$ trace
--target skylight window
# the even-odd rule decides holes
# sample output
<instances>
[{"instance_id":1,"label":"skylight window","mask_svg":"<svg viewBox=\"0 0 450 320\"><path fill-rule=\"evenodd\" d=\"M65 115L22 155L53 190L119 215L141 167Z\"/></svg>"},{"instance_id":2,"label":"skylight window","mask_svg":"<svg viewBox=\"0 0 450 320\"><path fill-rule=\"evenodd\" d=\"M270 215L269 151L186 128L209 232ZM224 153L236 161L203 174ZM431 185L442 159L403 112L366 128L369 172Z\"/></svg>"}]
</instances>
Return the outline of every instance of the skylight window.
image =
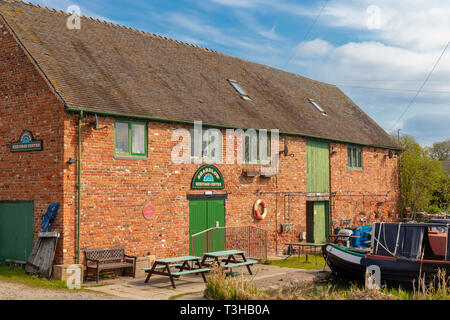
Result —
<instances>
[{"instance_id":1,"label":"skylight window","mask_svg":"<svg viewBox=\"0 0 450 320\"><path fill-rule=\"evenodd\" d=\"M233 80L228 80L230 83L241 96L243 99L247 100L251 100L251 99L245 90L239 85L237 81Z\"/></svg>"},{"instance_id":2,"label":"skylight window","mask_svg":"<svg viewBox=\"0 0 450 320\"><path fill-rule=\"evenodd\" d=\"M323 116L328 116L325 110L313 99L308 99L312 105L313 104L316 108L316 109L320 111Z\"/></svg>"}]
</instances>

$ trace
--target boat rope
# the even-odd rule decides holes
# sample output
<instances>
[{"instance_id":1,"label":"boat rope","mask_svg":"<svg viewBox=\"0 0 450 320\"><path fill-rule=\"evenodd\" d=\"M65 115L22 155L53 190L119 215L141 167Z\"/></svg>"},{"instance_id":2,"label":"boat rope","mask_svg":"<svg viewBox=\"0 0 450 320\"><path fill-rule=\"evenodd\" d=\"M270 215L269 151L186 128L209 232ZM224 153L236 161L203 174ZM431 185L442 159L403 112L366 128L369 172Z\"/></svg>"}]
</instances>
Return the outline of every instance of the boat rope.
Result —
<instances>
[{"instance_id":1,"label":"boat rope","mask_svg":"<svg viewBox=\"0 0 450 320\"><path fill-rule=\"evenodd\" d=\"M397 254L398 245L400 233L400 228L401 230L402 223L400 222L398 227L397 236L396 243L394 251L394 256L398 255Z\"/></svg>"},{"instance_id":2,"label":"boat rope","mask_svg":"<svg viewBox=\"0 0 450 320\"><path fill-rule=\"evenodd\" d=\"M386 246L387 246L386 242L384 242L384 246L379 239L380 239L380 235L382 228L383 230L383 237L386 241L385 228L383 228L384 224L385 223L380 223L380 228L378 233L378 237L375 237L374 240L375 241L377 242L376 252L374 253L378 253L378 247L380 246L387 252L391 255L395 257L395 251L394 253L389 250ZM398 237L397 240L398 242Z\"/></svg>"}]
</instances>

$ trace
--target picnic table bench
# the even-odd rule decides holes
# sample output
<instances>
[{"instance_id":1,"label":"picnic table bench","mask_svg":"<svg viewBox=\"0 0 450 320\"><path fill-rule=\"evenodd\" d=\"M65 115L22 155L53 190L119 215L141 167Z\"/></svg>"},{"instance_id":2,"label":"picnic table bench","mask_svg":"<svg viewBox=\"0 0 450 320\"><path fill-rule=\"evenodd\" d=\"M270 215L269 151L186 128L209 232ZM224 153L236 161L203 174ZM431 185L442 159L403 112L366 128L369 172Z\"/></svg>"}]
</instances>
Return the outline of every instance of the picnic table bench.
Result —
<instances>
[{"instance_id":1,"label":"picnic table bench","mask_svg":"<svg viewBox=\"0 0 450 320\"><path fill-rule=\"evenodd\" d=\"M117 246L117 247L90 249L84 250L86 271L84 277L85 282L90 277L95 277L96 282L99 283L99 275L101 271L112 271L118 269L122 269L124 275L128 274L135 278L136 264L137 257L124 254L126 249L122 246ZM131 271L126 270L131 268ZM90 272L93 275L89 275Z\"/></svg>"},{"instance_id":2,"label":"picnic table bench","mask_svg":"<svg viewBox=\"0 0 450 320\"><path fill-rule=\"evenodd\" d=\"M254 265L258 261L251 260L247 260L245 256L245 251L235 250L228 250L224 251L221 251L204 253L204 256L202 261L202 265L209 266L215 261L219 266L222 266L221 262L224 263L223 267L226 269L230 269L235 267L246 266L249 273L252 275L252 272L250 266ZM235 256L240 256L243 260L237 260ZM211 260L208 262L206 261Z\"/></svg>"},{"instance_id":3,"label":"picnic table bench","mask_svg":"<svg viewBox=\"0 0 450 320\"><path fill-rule=\"evenodd\" d=\"M181 257L176 257L172 258L155 260L153 266L150 268L145 268L144 271L148 274L144 283L148 283L152 275L159 275L168 276L172 284L173 288L176 288L174 278L177 278L183 275L192 274L201 274L202 277L205 283L206 281L205 273L210 271L210 268L202 268L200 261L201 257L191 256L185 256ZM180 271L173 272L170 268L178 268ZM188 265L191 261L192 266ZM194 267L196 263L197 267Z\"/></svg>"}]
</instances>

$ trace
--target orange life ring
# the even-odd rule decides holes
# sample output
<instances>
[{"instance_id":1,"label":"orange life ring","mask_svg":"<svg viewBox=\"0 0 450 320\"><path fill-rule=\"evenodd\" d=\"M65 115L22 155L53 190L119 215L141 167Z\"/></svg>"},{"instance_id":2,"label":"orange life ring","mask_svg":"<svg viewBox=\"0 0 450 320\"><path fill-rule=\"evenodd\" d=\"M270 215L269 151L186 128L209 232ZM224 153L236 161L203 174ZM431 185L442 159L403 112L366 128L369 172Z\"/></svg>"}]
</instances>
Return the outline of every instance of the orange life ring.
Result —
<instances>
[{"instance_id":1,"label":"orange life ring","mask_svg":"<svg viewBox=\"0 0 450 320\"><path fill-rule=\"evenodd\" d=\"M261 220L265 219L267 214L267 206L263 200L258 200L255 202L254 209L254 214L256 218L256 219ZM263 208L263 212L261 214L259 211L259 206L260 204Z\"/></svg>"}]
</instances>

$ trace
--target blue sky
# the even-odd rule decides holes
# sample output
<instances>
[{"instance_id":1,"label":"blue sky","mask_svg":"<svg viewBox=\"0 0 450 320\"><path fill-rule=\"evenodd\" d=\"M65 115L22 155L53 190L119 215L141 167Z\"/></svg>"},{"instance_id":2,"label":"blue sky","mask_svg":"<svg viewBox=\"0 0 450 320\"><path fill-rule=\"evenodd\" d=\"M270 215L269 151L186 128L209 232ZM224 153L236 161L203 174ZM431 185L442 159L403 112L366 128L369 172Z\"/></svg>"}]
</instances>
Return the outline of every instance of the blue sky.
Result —
<instances>
[{"instance_id":1,"label":"blue sky","mask_svg":"<svg viewBox=\"0 0 450 320\"><path fill-rule=\"evenodd\" d=\"M443 55L421 93L411 102L438 60L450 39L450 2L443 0L320 0L316 1L272 0L110 0L32 0L30 2L66 11L70 5L80 6L82 15L91 16L134 28L202 46L336 85L343 91L386 131L393 132L400 128L402 133L413 135L423 146L450 138L450 48Z\"/></svg>"}]
</instances>

